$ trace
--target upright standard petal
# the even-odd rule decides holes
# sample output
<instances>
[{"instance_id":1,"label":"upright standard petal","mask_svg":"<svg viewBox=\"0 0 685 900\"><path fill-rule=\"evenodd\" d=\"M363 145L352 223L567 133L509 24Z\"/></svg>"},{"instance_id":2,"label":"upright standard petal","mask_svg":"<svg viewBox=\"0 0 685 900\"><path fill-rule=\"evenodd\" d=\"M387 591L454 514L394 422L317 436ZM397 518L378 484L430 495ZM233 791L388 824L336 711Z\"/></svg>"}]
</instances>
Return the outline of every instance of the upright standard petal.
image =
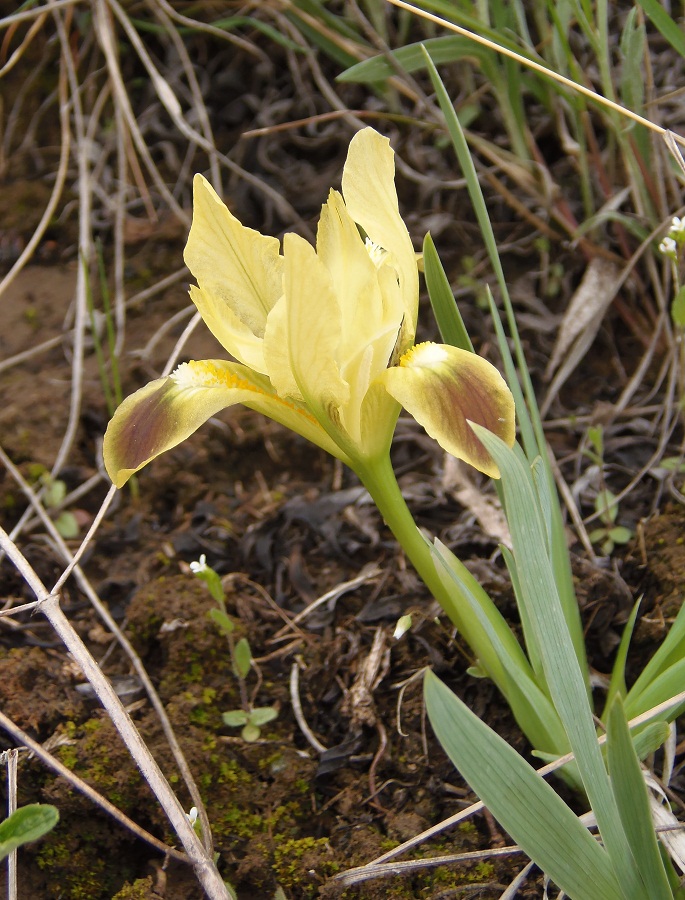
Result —
<instances>
[{"instance_id":1,"label":"upright standard petal","mask_svg":"<svg viewBox=\"0 0 685 900\"><path fill-rule=\"evenodd\" d=\"M197 174L194 180L194 205L193 220L184 254L185 261L200 286L191 296L209 328L228 351L252 367L259 352L258 343L263 338L268 314L282 293L283 261L278 240L243 226L228 210L206 179Z\"/></svg>"},{"instance_id":2,"label":"upright standard petal","mask_svg":"<svg viewBox=\"0 0 685 900\"><path fill-rule=\"evenodd\" d=\"M396 268L405 309L407 334L407 344L413 342L418 310L418 271L412 243L405 224L400 215L395 184L394 154L387 139L371 128L365 128L356 134L351 141L342 177L342 189L347 210L356 223L360 225L371 240L390 254L390 263Z\"/></svg>"},{"instance_id":3,"label":"upright standard petal","mask_svg":"<svg viewBox=\"0 0 685 900\"><path fill-rule=\"evenodd\" d=\"M120 488L136 472L161 453L178 445L221 409L240 403L264 414L294 431L345 462L349 461L303 405L281 399L275 392L268 379L239 364L220 360L184 362L172 375L153 381L123 401L110 422L104 437L103 451L106 470L115 485Z\"/></svg>"},{"instance_id":4,"label":"upright standard petal","mask_svg":"<svg viewBox=\"0 0 685 900\"><path fill-rule=\"evenodd\" d=\"M341 339L341 313L329 273L310 244L296 234L288 233L284 239L285 274L284 279L287 313L287 329L291 370L305 403L315 417L331 435L340 435L344 442L346 428L343 411L349 400L350 392L349 384L341 377L339 365L339 351Z\"/></svg>"},{"instance_id":5,"label":"upright standard petal","mask_svg":"<svg viewBox=\"0 0 685 900\"><path fill-rule=\"evenodd\" d=\"M488 362L475 354L447 345L440 345L426 342L415 346L405 353L397 366L388 369L377 379L395 399L405 407L408 411L446 451L468 463L493 478L499 478L499 469L467 423L472 422L483 426L512 446L515 438L515 413L513 397L500 373Z\"/></svg>"}]
</instances>

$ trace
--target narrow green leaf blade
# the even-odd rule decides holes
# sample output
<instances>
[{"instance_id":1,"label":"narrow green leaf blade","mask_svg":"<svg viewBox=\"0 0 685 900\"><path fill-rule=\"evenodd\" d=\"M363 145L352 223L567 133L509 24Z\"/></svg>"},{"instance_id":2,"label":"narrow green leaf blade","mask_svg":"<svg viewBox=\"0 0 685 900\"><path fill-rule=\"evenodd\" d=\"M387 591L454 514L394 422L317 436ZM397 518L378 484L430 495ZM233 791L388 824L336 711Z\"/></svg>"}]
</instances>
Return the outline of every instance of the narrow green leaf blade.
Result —
<instances>
[{"instance_id":1,"label":"narrow green leaf blade","mask_svg":"<svg viewBox=\"0 0 685 900\"><path fill-rule=\"evenodd\" d=\"M481 654L477 660L495 681L505 697L518 723L537 749L551 753L555 758L568 752L569 746L566 734L553 706L536 682L527 659L511 630L490 598L462 563L437 538L432 554L440 578L463 606L462 617L479 623L490 643L492 651L485 660Z\"/></svg>"},{"instance_id":2,"label":"narrow green leaf blade","mask_svg":"<svg viewBox=\"0 0 685 900\"><path fill-rule=\"evenodd\" d=\"M613 791L626 834L650 900L672 900L672 894L659 849L653 825L647 791L638 759L634 748L620 696L616 695L609 712L607 724L607 760Z\"/></svg>"},{"instance_id":3,"label":"narrow green leaf blade","mask_svg":"<svg viewBox=\"0 0 685 900\"><path fill-rule=\"evenodd\" d=\"M424 272L429 297L443 342L464 350L474 352L473 346L465 326L431 235L427 233L424 239L423 248Z\"/></svg>"},{"instance_id":4,"label":"narrow green leaf blade","mask_svg":"<svg viewBox=\"0 0 685 900\"><path fill-rule=\"evenodd\" d=\"M661 673L636 696L631 691L625 701L626 714L631 719L676 696L683 691L685 684L685 659L681 659ZM674 707L667 713L662 712L658 718L670 721L677 716L683 707L683 700L679 705Z\"/></svg>"},{"instance_id":5,"label":"narrow green leaf blade","mask_svg":"<svg viewBox=\"0 0 685 900\"><path fill-rule=\"evenodd\" d=\"M382 81L396 74L398 67L410 74L425 67L425 59L422 53L422 45L426 47L437 64L449 63L466 58L471 59L480 64L487 59L494 60L493 52L466 37L446 36L447 37L429 38L421 43L409 44L386 55L374 57L355 64L337 76L336 80L342 82L369 83ZM395 61L394 66L388 57Z\"/></svg>"},{"instance_id":6,"label":"narrow green leaf blade","mask_svg":"<svg viewBox=\"0 0 685 900\"><path fill-rule=\"evenodd\" d=\"M639 0L639 4L644 10L655 26L681 56L685 56L685 35L677 22L673 20L660 0Z\"/></svg>"},{"instance_id":7,"label":"narrow green leaf blade","mask_svg":"<svg viewBox=\"0 0 685 900\"><path fill-rule=\"evenodd\" d=\"M685 657L685 603L680 609L667 635L634 684L628 694L629 699L626 703L626 709L629 719L634 716L632 705L645 689L649 687L660 674Z\"/></svg>"},{"instance_id":8,"label":"narrow green leaf blade","mask_svg":"<svg viewBox=\"0 0 685 900\"><path fill-rule=\"evenodd\" d=\"M580 900L623 900L624 896L614 876L608 856L559 796L512 748L473 713L433 673L427 672L424 683L426 706L432 726L445 751L462 775L507 832L559 887L571 897Z\"/></svg>"},{"instance_id":9,"label":"narrow green leaf blade","mask_svg":"<svg viewBox=\"0 0 685 900\"><path fill-rule=\"evenodd\" d=\"M624 628L612 671L605 707L605 711L602 718L606 718L607 711L616 695L625 698L627 691L625 679L625 671L628 652L640 604L640 599L634 605L629 618Z\"/></svg>"},{"instance_id":10,"label":"narrow green leaf blade","mask_svg":"<svg viewBox=\"0 0 685 900\"><path fill-rule=\"evenodd\" d=\"M622 826L597 739L584 680L564 615L551 561L546 548L546 530L525 456L519 447L512 450L501 440L482 427L471 425L499 467L522 596L526 605L551 698L567 732L584 786L597 820L602 837L616 871L620 872L628 897L643 897L639 874Z\"/></svg>"}]
</instances>

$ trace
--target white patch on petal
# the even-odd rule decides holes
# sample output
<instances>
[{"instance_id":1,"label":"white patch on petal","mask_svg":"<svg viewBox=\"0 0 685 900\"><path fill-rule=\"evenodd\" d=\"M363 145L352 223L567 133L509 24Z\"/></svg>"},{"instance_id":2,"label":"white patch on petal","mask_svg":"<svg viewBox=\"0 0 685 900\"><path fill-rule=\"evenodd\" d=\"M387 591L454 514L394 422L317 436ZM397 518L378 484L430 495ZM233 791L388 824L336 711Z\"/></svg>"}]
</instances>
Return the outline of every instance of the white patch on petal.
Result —
<instances>
[{"instance_id":1,"label":"white patch on petal","mask_svg":"<svg viewBox=\"0 0 685 900\"><path fill-rule=\"evenodd\" d=\"M387 255L387 251L377 244L373 242L370 238L366 237L365 242L365 247L370 258L377 269L383 264L384 260Z\"/></svg>"},{"instance_id":2,"label":"white patch on petal","mask_svg":"<svg viewBox=\"0 0 685 900\"><path fill-rule=\"evenodd\" d=\"M224 379L221 378L214 368L201 361L192 361L180 364L170 375L171 379L175 382L178 387L183 388L212 387L224 383Z\"/></svg>"},{"instance_id":3,"label":"white patch on petal","mask_svg":"<svg viewBox=\"0 0 685 900\"><path fill-rule=\"evenodd\" d=\"M402 357L400 361L400 366L407 367L419 367L432 368L442 363L448 358L448 354L444 348L438 344L430 342L423 342L409 349Z\"/></svg>"}]
</instances>

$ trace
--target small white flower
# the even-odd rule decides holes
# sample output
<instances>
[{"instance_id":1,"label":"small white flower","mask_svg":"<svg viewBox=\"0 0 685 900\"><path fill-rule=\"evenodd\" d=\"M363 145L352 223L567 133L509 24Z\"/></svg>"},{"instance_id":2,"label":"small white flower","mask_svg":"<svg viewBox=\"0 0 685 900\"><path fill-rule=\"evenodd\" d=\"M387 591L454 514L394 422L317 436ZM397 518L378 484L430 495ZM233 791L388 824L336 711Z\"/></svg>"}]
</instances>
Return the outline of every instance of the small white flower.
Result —
<instances>
[{"instance_id":1,"label":"small white flower","mask_svg":"<svg viewBox=\"0 0 685 900\"><path fill-rule=\"evenodd\" d=\"M677 217L673 217L671 225L669 230L669 234L678 241L685 241L685 219L675 216Z\"/></svg>"},{"instance_id":2,"label":"small white flower","mask_svg":"<svg viewBox=\"0 0 685 900\"><path fill-rule=\"evenodd\" d=\"M671 237L665 237L659 245L659 250L662 254L675 258L677 251L677 246L675 240Z\"/></svg>"},{"instance_id":3,"label":"small white flower","mask_svg":"<svg viewBox=\"0 0 685 900\"><path fill-rule=\"evenodd\" d=\"M206 554L201 554L199 561L194 561L189 564L191 571L196 575L206 571L208 567L206 561Z\"/></svg>"},{"instance_id":4,"label":"small white flower","mask_svg":"<svg viewBox=\"0 0 685 900\"><path fill-rule=\"evenodd\" d=\"M412 616L408 614L399 618L393 636L395 640L399 640L411 627L412 623Z\"/></svg>"},{"instance_id":5,"label":"small white flower","mask_svg":"<svg viewBox=\"0 0 685 900\"><path fill-rule=\"evenodd\" d=\"M185 815L193 827L198 817L198 811L196 807L192 807L189 812Z\"/></svg>"}]
</instances>

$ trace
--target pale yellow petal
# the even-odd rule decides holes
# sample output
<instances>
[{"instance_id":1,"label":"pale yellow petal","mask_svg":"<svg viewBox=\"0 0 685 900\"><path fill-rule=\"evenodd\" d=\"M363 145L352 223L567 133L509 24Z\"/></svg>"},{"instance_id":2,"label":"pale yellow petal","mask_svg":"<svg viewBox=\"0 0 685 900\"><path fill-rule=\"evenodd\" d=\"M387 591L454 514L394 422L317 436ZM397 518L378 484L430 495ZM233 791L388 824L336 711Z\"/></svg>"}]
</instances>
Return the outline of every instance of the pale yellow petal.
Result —
<instances>
[{"instance_id":1,"label":"pale yellow petal","mask_svg":"<svg viewBox=\"0 0 685 900\"><path fill-rule=\"evenodd\" d=\"M221 409L239 403L261 412L311 441L346 462L347 458L302 405L279 399L267 378L251 371L245 366L220 360L185 362L170 376L153 381L123 401L110 422L104 438L103 451L106 470L116 487L122 487L132 475L160 454L178 445Z\"/></svg>"},{"instance_id":2,"label":"pale yellow petal","mask_svg":"<svg viewBox=\"0 0 685 900\"><path fill-rule=\"evenodd\" d=\"M401 406L387 391L378 379L371 384L364 398L361 409L360 439L361 455L369 459L377 459L386 456L389 452L398 417L401 411Z\"/></svg>"},{"instance_id":3,"label":"pale yellow petal","mask_svg":"<svg viewBox=\"0 0 685 900\"><path fill-rule=\"evenodd\" d=\"M318 256L328 270L337 295L341 311L344 331L353 325L358 316L361 294L366 291L370 280L376 281L376 267L371 259L359 230L347 211L341 195L336 191L331 190L326 204L323 206L318 226L316 247ZM372 320L378 317L380 309L370 308L366 302L363 307L367 314Z\"/></svg>"},{"instance_id":4,"label":"pale yellow petal","mask_svg":"<svg viewBox=\"0 0 685 900\"><path fill-rule=\"evenodd\" d=\"M329 421L333 431L345 428L342 418L342 409L349 401L349 386L340 376L338 356L341 333L341 314L329 273L316 255L314 248L298 235L287 233L284 240L285 273L284 280L288 319L287 327L291 370L305 403L320 422Z\"/></svg>"},{"instance_id":5,"label":"pale yellow petal","mask_svg":"<svg viewBox=\"0 0 685 900\"><path fill-rule=\"evenodd\" d=\"M282 294L282 280L283 264L278 240L243 226L230 212L207 181L197 174L194 180L194 199L193 220L184 254L185 261L199 285L203 302L201 313L209 318L208 325L224 347L238 357L241 348L233 346L236 333L235 318L258 339L263 337L268 313Z\"/></svg>"},{"instance_id":6,"label":"pale yellow petal","mask_svg":"<svg viewBox=\"0 0 685 900\"><path fill-rule=\"evenodd\" d=\"M467 423L474 422L494 432L511 447L515 438L515 413L513 397L501 375L490 363L475 354L446 345L423 343L416 346L402 356L399 365L386 370L378 380L395 399L404 406L435 440L449 453L464 460L491 477L499 477L499 469Z\"/></svg>"},{"instance_id":7,"label":"pale yellow petal","mask_svg":"<svg viewBox=\"0 0 685 900\"><path fill-rule=\"evenodd\" d=\"M264 355L267 365L267 374L274 388L281 397L288 397L300 401L304 399L295 379L290 362L290 346L288 332L288 310L285 294L274 306L268 316L263 345Z\"/></svg>"},{"instance_id":8,"label":"pale yellow petal","mask_svg":"<svg viewBox=\"0 0 685 900\"><path fill-rule=\"evenodd\" d=\"M394 154L387 139L371 128L365 128L356 134L351 141L342 179L342 190L347 209L354 221L360 225L372 241L390 253L390 262L397 271L406 314L412 335L415 329L418 307L418 273L416 259L411 239L399 212L397 195L394 178L395 174Z\"/></svg>"},{"instance_id":9,"label":"pale yellow petal","mask_svg":"<svg viewBox=\"0 0 685 900\"><path fill-rule=\"evenodd\" d=\"M354 360L365 351L365 346L372 346L374 359L369 371L371 379L386 366L404 315L404 308L395 271L386 266L377 267L356 225L351 218L339 193L331 191L327 202L323 207L317 234L317 254L329 272L338 302L341 316L339 359L341 372L352 388ZM369 384L368 380L355 389L365 391Z\"/></svg>"},{"instance_id":10,"label":"pale yellow petal","mask_svg":"<svg viewBox=\"0 0 685 900\"><path fill-rule=\"evenodd\" d=\"M263 338L256 336L225 304L217 303L214 296L191 284L189 291L190 297L210 331L215 335L225 349L241 363L262 374L268 374L265 363Z\"/></svg>"}]
</instances>

